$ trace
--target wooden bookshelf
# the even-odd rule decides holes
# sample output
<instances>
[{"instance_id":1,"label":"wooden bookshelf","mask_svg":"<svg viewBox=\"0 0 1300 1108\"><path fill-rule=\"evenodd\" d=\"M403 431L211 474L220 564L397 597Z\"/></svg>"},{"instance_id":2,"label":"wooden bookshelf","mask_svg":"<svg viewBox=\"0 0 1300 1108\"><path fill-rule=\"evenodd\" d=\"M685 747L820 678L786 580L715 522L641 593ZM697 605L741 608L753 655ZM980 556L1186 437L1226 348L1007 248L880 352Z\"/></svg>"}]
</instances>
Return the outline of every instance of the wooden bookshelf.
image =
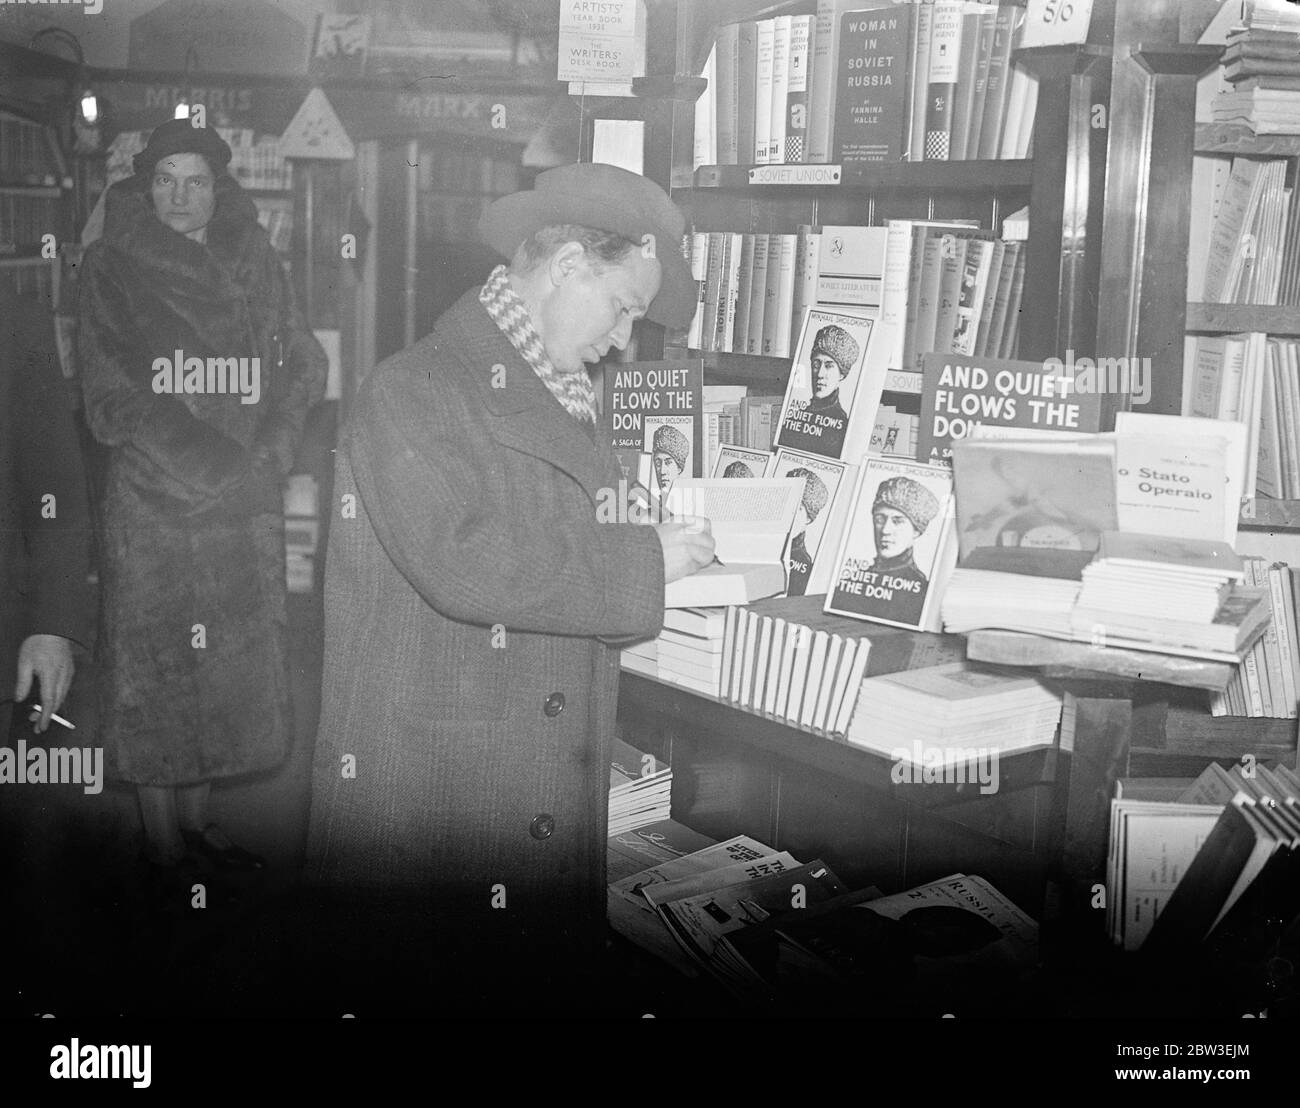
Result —
<instances>
[{"instance_id":1,"label":"wooden bookshelf","mask_svg":"<svg viewBox=\"0 0 1300 1108\"><path fill-rule=\"evenodd\" d=\"M1300 336L1300 308L1293 306L1191 302L1187 304L1186 331L1201 333L1227 333L1257 331L1280 336Z\"/></svg>"}]
</instances>

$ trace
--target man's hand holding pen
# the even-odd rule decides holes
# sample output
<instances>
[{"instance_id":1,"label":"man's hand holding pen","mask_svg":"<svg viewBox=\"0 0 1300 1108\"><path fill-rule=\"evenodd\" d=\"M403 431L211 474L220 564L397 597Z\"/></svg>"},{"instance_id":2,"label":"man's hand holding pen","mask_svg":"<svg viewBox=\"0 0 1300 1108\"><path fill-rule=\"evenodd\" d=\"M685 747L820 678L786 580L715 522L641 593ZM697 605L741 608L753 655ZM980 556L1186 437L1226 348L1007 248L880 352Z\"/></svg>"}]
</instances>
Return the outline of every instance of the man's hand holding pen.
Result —
<instances>
[{"instance_id":1,"label":"man's hand holding pen","mask_svg":"<svg viewBox=\"0 0 1300 1108\"><path fill-rule=\"evenodd\" d=\"M654 526L663 547L665 575L665 584L693 574L716 560L714 552L714 541L709 520L699 516L678 516L669 521Z\"/></svg>"}]
</instances>

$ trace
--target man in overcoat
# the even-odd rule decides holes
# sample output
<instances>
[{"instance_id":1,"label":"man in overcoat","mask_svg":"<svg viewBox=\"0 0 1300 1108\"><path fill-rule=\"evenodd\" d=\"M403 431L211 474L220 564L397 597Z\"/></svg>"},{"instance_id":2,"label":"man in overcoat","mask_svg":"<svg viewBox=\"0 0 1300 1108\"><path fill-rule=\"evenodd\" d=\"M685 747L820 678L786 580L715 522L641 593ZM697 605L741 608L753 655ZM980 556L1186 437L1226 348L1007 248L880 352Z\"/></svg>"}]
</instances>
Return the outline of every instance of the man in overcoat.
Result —
<instances>
[{"instance_id":1,"label":"man in overcoat","mask_svg":"<svg viewBox=\"0 0 1300 1108\"><path fill-rule=\"evenodd\" d=\"M70 687L75 671L74 646L89 647L93 620L92 599L88 585L91 528L82 456L68 396L58 367L49 302L0 288L0 463L0 706L0 745L6 740L9 723L8 700L23 701L38 682L43 713L35 722L37 732L46 732Z\"/></svg>"},{"instance_id":2,"label":"man in overcoat","mask_svg":"<svg viewBox=\"0 0 1300 1108\"><path fill-rule=\"evenodd\" d=\"M680 251L684 219L656 184L612 166L574 164L543 173L533 191L498 199L480 224L485 239L511 262L459 300L424 339L378 366L362 384L340 443L326 574L326 637L321 725L315 753L307 877L328 901L325 927L347 932L326 966L353 982L390 980L389 1001L436 1015L594 1014L596 966L605 934L605 856L610 754L618 689L619 645L659 633L666 583L711 562L714 544L704 521L608 522L610 497L619 495L620 469L599 428L588 366L628 343L635 319L684 324L693 308L696 290Z\"/></svg>"}]
</instances>

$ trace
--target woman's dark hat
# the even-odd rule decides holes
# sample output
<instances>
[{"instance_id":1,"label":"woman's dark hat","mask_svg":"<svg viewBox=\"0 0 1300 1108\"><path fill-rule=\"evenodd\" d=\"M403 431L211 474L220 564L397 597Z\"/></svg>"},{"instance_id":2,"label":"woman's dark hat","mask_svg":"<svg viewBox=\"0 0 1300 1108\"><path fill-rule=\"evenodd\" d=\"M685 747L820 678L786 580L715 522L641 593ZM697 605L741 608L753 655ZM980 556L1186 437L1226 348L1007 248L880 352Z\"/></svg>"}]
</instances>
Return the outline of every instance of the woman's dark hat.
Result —
<instances>
[{"instance_id":1,"label":"woman's dark hat","mask_svg":"<svg viewBox=\"0 0 1300 1108\"><path fill-rule=\"evenodd\" d=\"M195 153L204 156L215 176L223 173L231 160L232 152L230 147L212 127L195 127L188 119L174 119L156 128L152 133L145 149L134 156L133 165L136 174L152 174L158 162L164 158L180 153Z\"/></svg>"},{"instance_id":2,"label":"woman's dark hat","mask_svg":"<svg viewBox=\"0 0 1300 1108\"><path fill-rule=\"evenodd\" d=\"M611 165L586 163L558 167L538 175L532 192L521 192L497 199L484 213L478 226L484 240L506 258L511 258L522 242L542 227L559 224L573 224L617 233L635 243L652 243L662 270L661 288L646 314L651 321L671 326L686 326L696 308L698 287L681 252L686 219L659 186L644 177Z\"/></svg>"}]
</instances>

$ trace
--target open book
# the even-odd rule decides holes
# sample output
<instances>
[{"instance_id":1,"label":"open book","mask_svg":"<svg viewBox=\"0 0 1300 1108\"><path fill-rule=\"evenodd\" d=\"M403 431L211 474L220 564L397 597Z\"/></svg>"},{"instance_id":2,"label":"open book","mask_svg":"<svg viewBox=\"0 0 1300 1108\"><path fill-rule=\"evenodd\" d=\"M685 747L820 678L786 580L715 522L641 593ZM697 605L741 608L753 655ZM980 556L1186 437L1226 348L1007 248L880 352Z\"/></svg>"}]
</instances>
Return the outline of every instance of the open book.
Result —
<instances>
[{"instance_id":1,"label":"open book","mask_svg":"<svg viewBox=\"0 0 1300 1108\"><path fill-rule=\"evenodd\" d=\"M693 574L668 584L665 591L665 608L717 606L746 603L783 592L787 584L782 554L806 484L802 478L758 478L744 481L721 479L677 479L665 504L672 516L703 516L711 521L716 561Z\"/></svg>"}]
</instances>

